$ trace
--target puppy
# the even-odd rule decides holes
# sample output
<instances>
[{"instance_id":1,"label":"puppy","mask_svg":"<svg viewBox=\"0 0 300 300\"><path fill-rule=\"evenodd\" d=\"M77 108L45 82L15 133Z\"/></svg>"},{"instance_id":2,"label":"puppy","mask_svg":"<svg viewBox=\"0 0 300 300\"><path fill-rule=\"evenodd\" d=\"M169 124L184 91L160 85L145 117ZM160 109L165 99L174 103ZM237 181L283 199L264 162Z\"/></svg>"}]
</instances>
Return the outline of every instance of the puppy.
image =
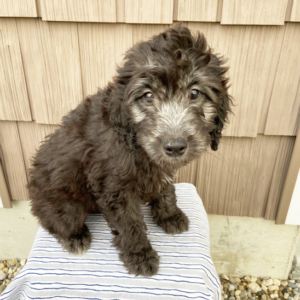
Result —
<instances>
[{"instance_id":1,"label":"puppy","mask_svg":"<svg viewBox=\"0 0 300 300\"><path fill-rule=\"evenodd\" d=\"M231 106L231 98L228 94L228 81L223 60L212 52L202 34L192 35L187 27L176 26L154 37L148 41L139 43L126 53L123 66L118 68L116 77L102 90L95 95L87 97L79 106L63 118L60 128L46 138L33 160L28 187L32 206L32 212L39 220L42 226L50 232L66 250L72 253L82 253L89 248L91 241L91 233L85 223L88 213L102 213L113 233L113 244L119 251L120 258L129 272L136 275L151 276L157 273L159 266L159 257L147 238L145 225L140 209L140 204L149 203L154 221L168 234L178 234L188 230L189 222L185 214L177 207L173 181L177 170L199 156L209 145L213 150L217 150L222 130Z\"/></svg>"}]
</instances>

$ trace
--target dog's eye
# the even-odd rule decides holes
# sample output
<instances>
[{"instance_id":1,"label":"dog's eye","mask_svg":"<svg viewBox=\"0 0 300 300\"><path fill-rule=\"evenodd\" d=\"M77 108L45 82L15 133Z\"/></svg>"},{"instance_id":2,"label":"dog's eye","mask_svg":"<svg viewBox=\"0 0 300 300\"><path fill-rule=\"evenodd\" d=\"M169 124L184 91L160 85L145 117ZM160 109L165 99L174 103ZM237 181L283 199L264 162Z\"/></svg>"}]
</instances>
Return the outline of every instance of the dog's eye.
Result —
<instances>
[{"instance_id":1,"label":"dog's eye","mask_svg":"<svg viewBox=\"0 0 300 300\"><path fill-rule=\"evenodd\" d=\"M198 99L198 98L200 95L201 94L199 90L193 89L192 91L191 89L190 96L190 100L194 100Z\"/></svg>"},{"instance_id":2,"label":"dog's eye","mask_svg":"<svg viewBox=\"0 0 300 300\"><path fill-rule=\"evenodd\" d=\"M150 92L148 92L144 94L142 98L147 104L152 104L152 102L154 97L152 93Z\"/></svg>"}]
</instances>

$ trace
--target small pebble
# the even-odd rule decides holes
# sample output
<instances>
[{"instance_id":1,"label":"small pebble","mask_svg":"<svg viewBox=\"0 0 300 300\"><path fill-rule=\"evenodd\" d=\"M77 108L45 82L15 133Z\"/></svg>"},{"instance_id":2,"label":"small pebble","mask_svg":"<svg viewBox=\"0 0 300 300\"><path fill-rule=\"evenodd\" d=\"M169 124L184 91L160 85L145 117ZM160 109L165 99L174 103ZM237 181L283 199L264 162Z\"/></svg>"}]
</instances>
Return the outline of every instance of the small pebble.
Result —
<instances>
[{"instance_id":1,"label":"small pebble","mask_svg":"<svg viewBox=\"0 0 300 300\"><path fill-rule=\"evenodd\" d=\"M261 285L262 290L266 292L268 291L268 287L263 285Z\"/></svg>"},{"instance_id":2,"label":"small pebble","mask_svg":"<svg viewBox=\"0 0 300 300\"><path fill-rule=\"evenodd\" d=\"M232 282L238 285L241 283L241 279L237 277L236 278L232 278Z\"/></svg>"},{"instance_id":3,"label":"small pebble","mask_svg":"<svg viewBox=\"0 0 300 300\"><path fill-rule=\"evenodd\" d=\"M232 284L230 284L228 288L228 291L234 291L236 289L234 285Z\"/></svg>"},{"instance_id":4,"label":"small pebble","mask_svg":"<svg viewBox=\"0 0 300 300\"><path fill-rule=\"evenodd\" d=\"M223 274L222 277L224 279L228 280L229 282L229 277L227 275Z\"/></svg>"},{"instance_id":5,"label":"small pebble","mask_svg":"<svg viewBox=\"0 0 300 300\"><path fill-rule=\"evenodd\" d=\"M26 263L27 260L25 258L20 261L20 265L23 267Z\"/></svg>"},{"instance_id":6,"label":"small pebble","mask_svg":"<svg viewBox=\"0 0 300 300\"><path fill-rule=\"evenodd\" d=\"M272 285L273 284L273 280L271 279L265 279L262 281L262 285L267 286Z\"/></svg>"},{"instance_id":7,"label":"small pebble","mask_svg":"<svg viewBox=\"0 0 300 300\"><path fill-rule=\"evenodd\" d=\"M4 280L7 276L7 274L1 270L0 271L0 280Z\"/></svg>"},{"instance_id":8,"label":"small pebble","mask_svg":"<svg viewBox=\"0 0 300 300\"><path fill-rule=\"evenodd\" d=\"M270 285L269 287L268 285L268 290L271 292L278 290L279 290L279 287L276 285Z\"/></svg>"},{"instance_id":9,"label":"small pebble","mask_svg":"<svg viewBox=\"0 0 300 300\"><path fill-rule=\"evenodd\" d=\"M245 276L244 279L245 281L250 282L251 277L249 276Z\"/></svg>"},{"instance_id":10,"label":"small pebble","mask_svg":"<svg viewBox=\"0 0 300 300\"><path fill-rule=\"evenodd\" d=\"M246 286L253 292L256 293L260 291L261 291L261 287L255 282L252 282Z\"/></svg>"},{"instance_id":11,"label":"small pebble","mask_svg":"<svg viewBox=\"0 0 300 300\"><path fill-rule=\"evenodd\" d=\"M11 260L9 260L8 264L11 266L15 266L18 262L16 258L15 258Z\"/></svg>"},{"instance_id":12,"label":"small pebble","mask_svg":"<svg viewBox=\"0 0 300 300\"><path fill-rule=\"evenodd\" d=\"M279 287L281 285L281 281L277 279L273 279L273 284Z\"/></svg>"},{"instance_id":13,"label":"small pebble","mask_svg":"<svg viewBox=\"0 0 300 300\"><path fill-rule=\"evenodd\" d=\"M242 290L240 294L240 297L243 298L246 296L247 296L247 292L244 290Z\"/></svg>"}]
</instances>

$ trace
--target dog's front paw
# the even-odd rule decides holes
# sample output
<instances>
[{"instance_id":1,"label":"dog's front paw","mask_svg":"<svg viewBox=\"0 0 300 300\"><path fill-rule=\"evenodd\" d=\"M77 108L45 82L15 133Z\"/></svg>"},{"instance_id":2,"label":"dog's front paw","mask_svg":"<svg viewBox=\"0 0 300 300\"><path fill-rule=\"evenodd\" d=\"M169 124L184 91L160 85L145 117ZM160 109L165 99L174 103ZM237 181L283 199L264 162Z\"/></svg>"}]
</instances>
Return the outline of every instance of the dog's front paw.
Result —
<instances>
[{"instance_id":1,"label":"dog's front paw","mask_svg":"<svg viewBox=\"0 0 300 300\"><path fill-rule=\"evenodd\" d=\"M160 225L167 234L179 234L183 232L188 231L189 225L189 221L186 215L179 209L178 209L176 213L171 216L167 218L158 220L158 225Z\"/></svg>"},{"instance_id":2,"label":"dog's front paw","mask_svg":"<svg viewBox=\"0 0 300 300\"><path fill-rule=\"evenodd\" d=\"M91 241L91 234L87 226L85 224L80 234L73 234L68 238L57 237L58 240L62 245L65 250L73 254L83 255L81 254L83 254L89 249Z\"/></svg>"},{"instance_id":3,"label":"dog's front paw","mask_svg":"<svg viewBox=\"0 0 300 300\"><path fill-rule=\"evenodd\" d=\"M136 276L140 275L149 277L154 275L158 272L159 266L159 257L157 253L154 249L150 248L148 249L144 249L141 251L137 253L129 253L123 252L120 256L121 260L124 262L124 266L128 269L129 274L135 274Z\"/></svg>"}]
</instances>

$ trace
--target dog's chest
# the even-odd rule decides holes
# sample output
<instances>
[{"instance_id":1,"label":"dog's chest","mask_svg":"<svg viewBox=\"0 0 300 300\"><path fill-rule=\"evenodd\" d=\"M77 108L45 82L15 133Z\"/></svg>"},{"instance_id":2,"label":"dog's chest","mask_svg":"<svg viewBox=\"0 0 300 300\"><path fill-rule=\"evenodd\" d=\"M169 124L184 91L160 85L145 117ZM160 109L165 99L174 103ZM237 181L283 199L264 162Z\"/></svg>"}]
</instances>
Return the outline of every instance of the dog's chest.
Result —
<instances>
[{"instance_id":1,"label":"dog's chest","mask_svg":"<svg viewBox=\"0 0 300 300\"><path fill-rule=\"evenodd\" d=\"M166 187L167 186L173 183L173 180L174 176L170 175L167 174L158 168L154 167L151 168L143 169L142 168L138 170L136 180L137 185L135 187L138 191L140 193L140 197L146 202L152 200L147 198L152 198L157 196L157 194L162 193Z\"/></svg>"}]
</instances>

